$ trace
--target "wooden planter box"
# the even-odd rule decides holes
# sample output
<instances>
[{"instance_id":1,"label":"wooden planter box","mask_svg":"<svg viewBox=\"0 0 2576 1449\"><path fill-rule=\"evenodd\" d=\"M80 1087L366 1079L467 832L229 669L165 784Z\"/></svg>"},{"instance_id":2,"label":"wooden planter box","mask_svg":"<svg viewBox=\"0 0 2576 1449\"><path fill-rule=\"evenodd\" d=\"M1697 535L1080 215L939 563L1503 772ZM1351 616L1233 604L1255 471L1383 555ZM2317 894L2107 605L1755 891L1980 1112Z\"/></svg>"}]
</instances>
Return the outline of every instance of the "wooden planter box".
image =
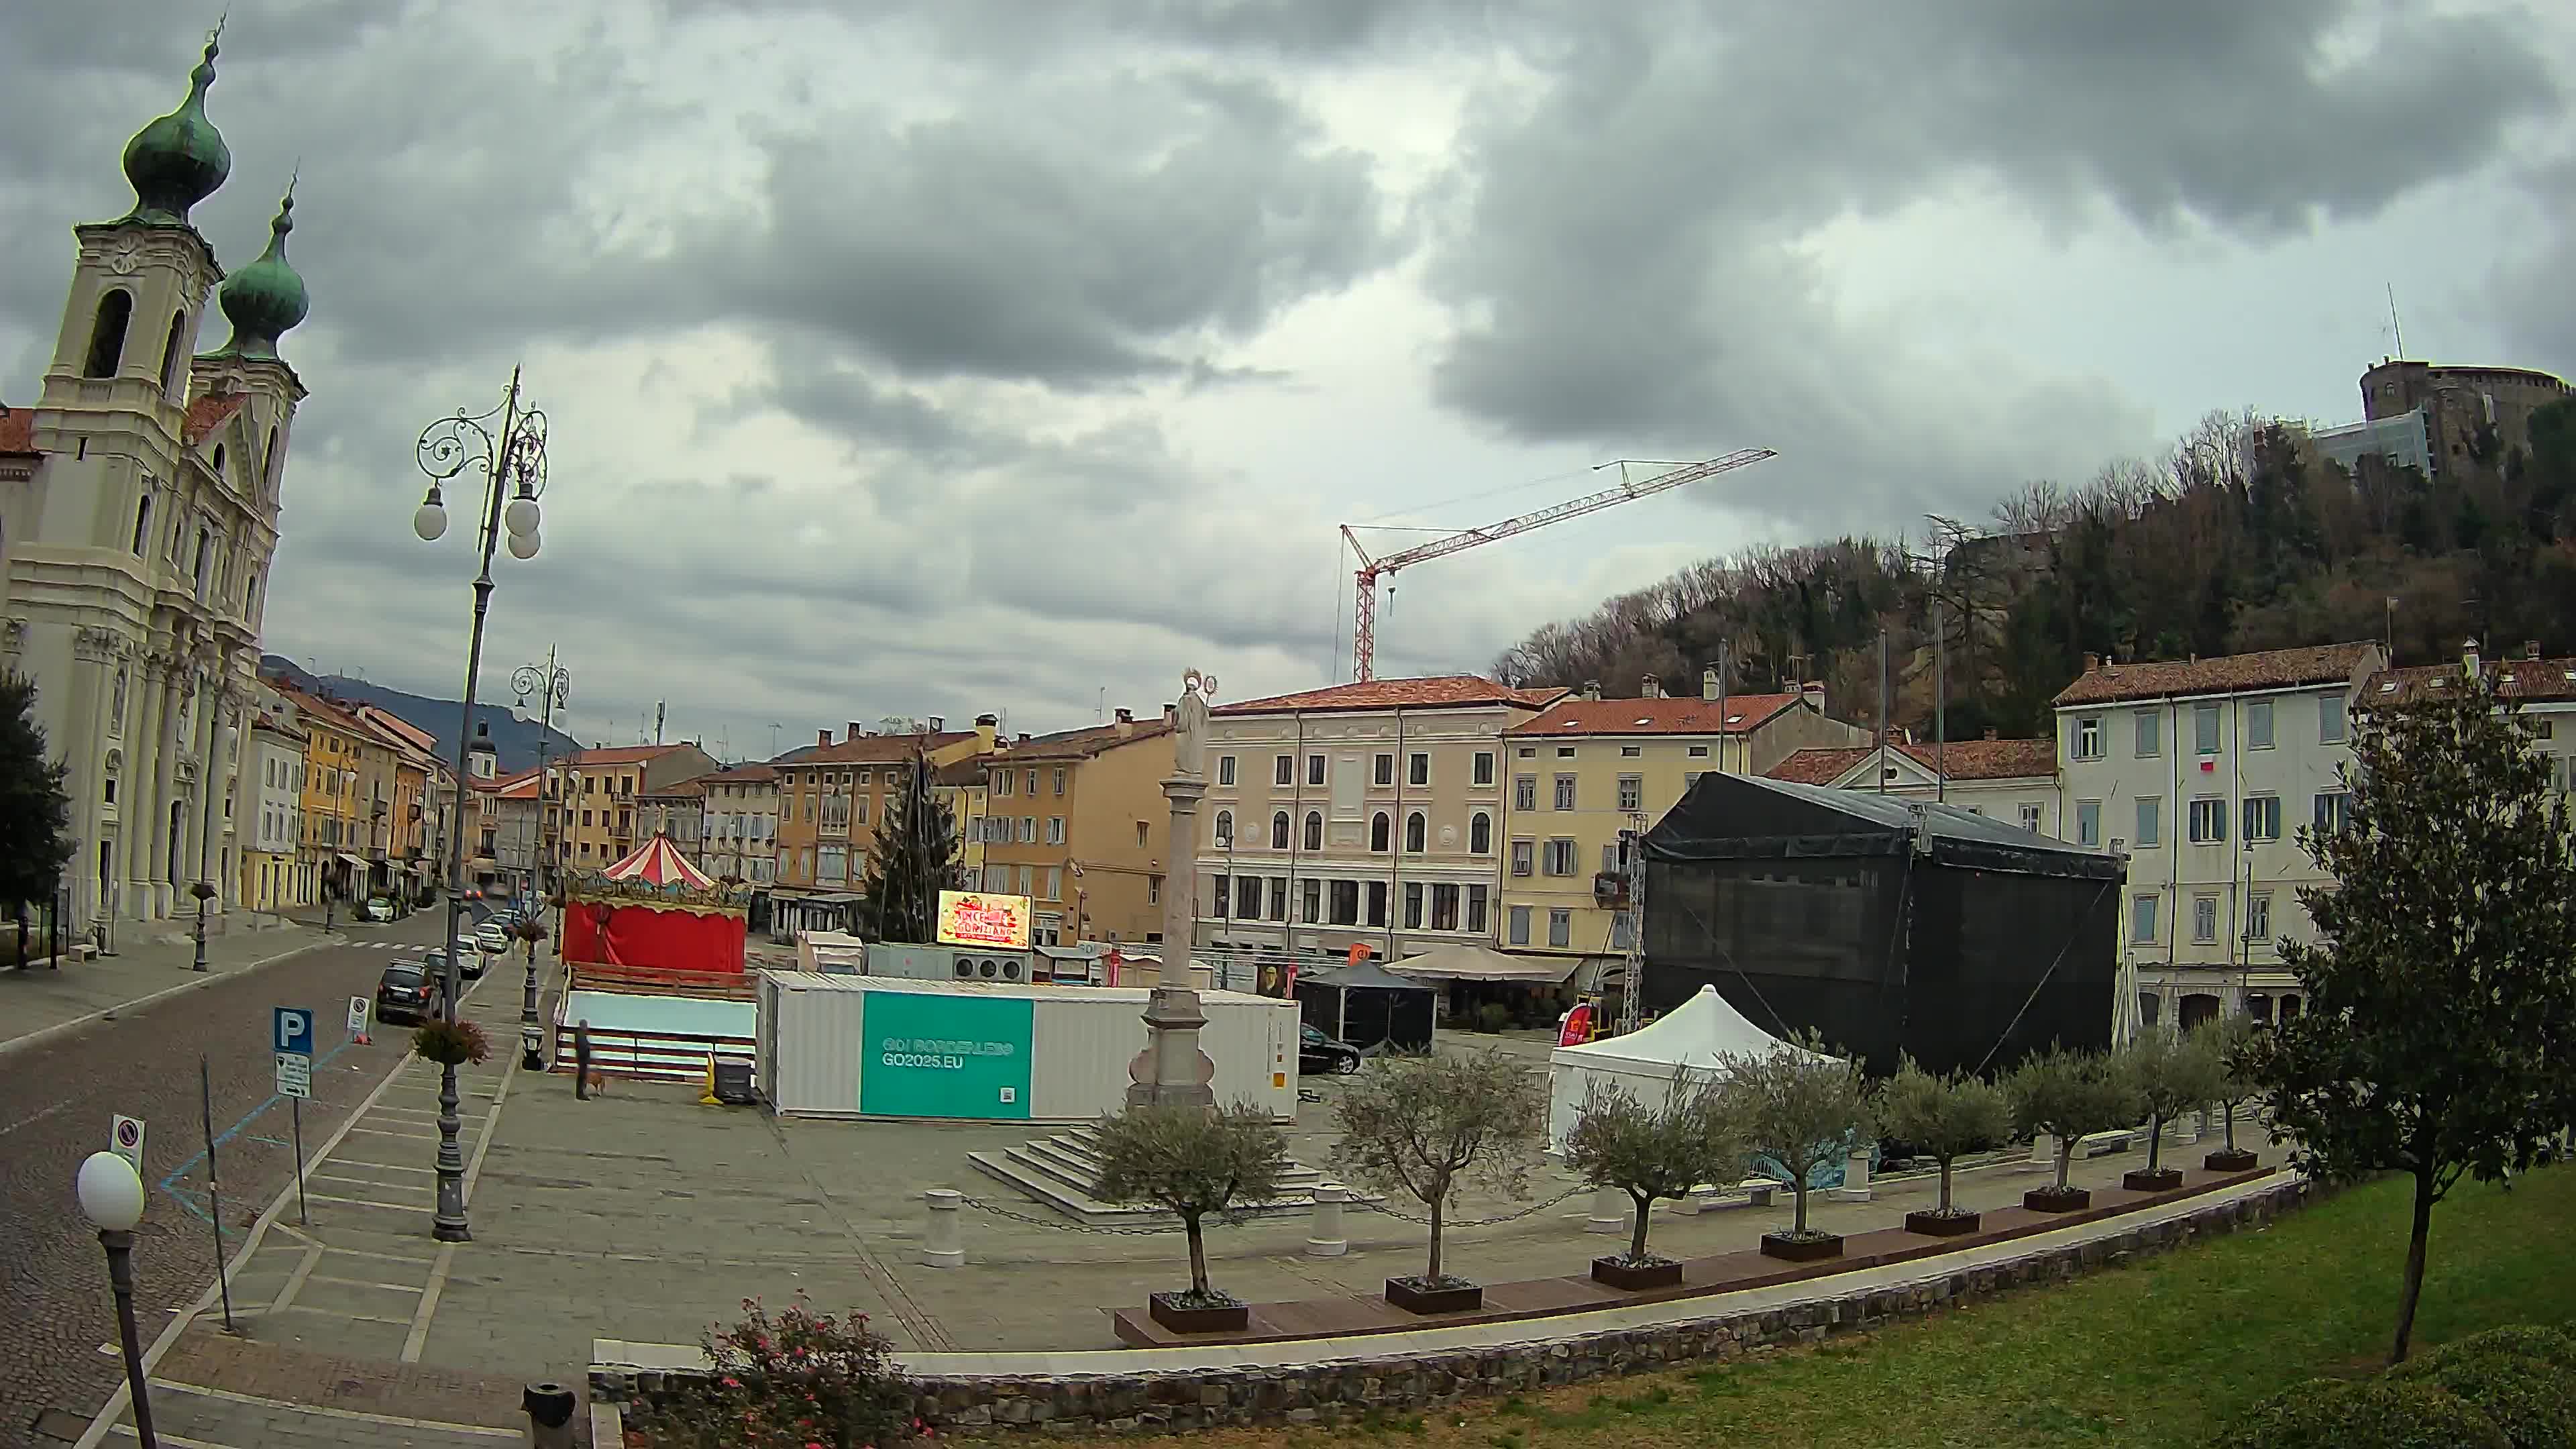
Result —
<instances>
[{"instance_id":1,"label":"wooden planter box","mask_svg":"<svg viewBox=\"0 0 2576 1449\"><path fill-rule=\"evenodd\" d=\"M1184 1295L1157 1292L1149 1295L1149 1314L1155 1322L1176 1333L1242 1332L1248 1329L1249 1306L1245 1304L1206 1306L1182 1306L1173 1301Z\"/></svg>"},{"instance_id":2,"label":"wooden planter box","mask_svg":"<svg viewBox=\"0 0 2576 1449\"><path fill-rule=\"evenodd\" d=\"M1792 1262L1808 1262L1841 1256L1843 1249L1842 1236L1830 1234L1806 1239L1797 1239L1778 1233L1765 1233L1760 1240L1760 1252L1764 1255Z\"/></svg>"},{"instance_id":3,"label":"wooden planter box","mask_svg":"<svg viewBox=\"0 0 2576 1449\"><path fill-rule=\"evenodd\" d=\"M1981 1218L1979 1213L1942 1214L1930 1211L1917 1211L1906 1214L1905 1231L1930 1236L1957 1236L1971 1234L1979 1229Z\"/></svg>"},{"instance_id":4,"label":"wooden planter box","mask_svg":"<svg viewBox=\"0 0 2576 1449\"><path fill-rule=\"evenodd\" d=\"M2217 1172L2237 1172L2250 1170L2258 1165L2259 1160L2253 1151L2242 1149L2222 1149L2208 1153L2204 1160L2204 1169Z\"/></svg>"},{"instance_id":5,"label":"wooden planter box","mask_svg":"<svg viewBox=\"0 0 2576 1449\"><path fill-rule=\"evenodd\" d=\"M2073 1187L2061 1190L2053 1186L2026 1191L2023 1200L2024 1209L2035 1212L2058 1213L2079 1211L2089 1208L2091 1200L2089 1190Z\"/></svg>"},{"instance_id":6,"label":"wooden planter box","mask_svg":"<svg viewBox=\"0 0 2576 1449\"><path fill-rule=\"evenodd\" d=\"M1591 1276L1594 1281L1623 1290L1636 1291L1681 1286L1683 1279L1683 1265L1678 1261L1657 1261L1632 1266L1614 1255L1592 1259Z\"/></svg>"},{"instance_id":7,"label":"wooden planter box","mask_svg":"<svg viewBox=\"0 0 2576 1449\"><path fill-rule=\"evenodd\" d=\"M2124 1189L2142 1192L2162 1192L2172 1190L2182 1185L2184 1175L2181 1169L2167 1166L2152 1170L2138 1169L2125 1172L2121 1181Z\"/></svg>"},{"instance_id":8,"label":"wooden planter box","mask_svg":"<svg viewBox=\"0 0 2576 1449\"><path fill-rule=\"evenodd\" d=\"M1469 1311L1482 1308L1482 1287L1474 1284L1455 1284L1440 1286L1424 1286L1417 1279L1389 1278L1384 1282L1384 1297L1389 1304L1408 1312L1425 1315Z\"/></svg>"}]
</instances>

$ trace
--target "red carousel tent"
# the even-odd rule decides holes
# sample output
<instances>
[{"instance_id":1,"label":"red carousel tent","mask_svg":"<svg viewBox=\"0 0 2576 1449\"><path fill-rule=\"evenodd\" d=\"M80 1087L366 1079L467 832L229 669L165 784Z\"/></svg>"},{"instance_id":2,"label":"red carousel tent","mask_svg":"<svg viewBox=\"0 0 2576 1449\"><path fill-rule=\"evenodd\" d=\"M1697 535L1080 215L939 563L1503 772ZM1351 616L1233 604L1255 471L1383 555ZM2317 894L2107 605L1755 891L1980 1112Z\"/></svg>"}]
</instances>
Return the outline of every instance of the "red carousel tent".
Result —
<instances>
[{"instance_id":1,"label":"red carousel tent","mask_svg":"<svg viewBox=\"0 0 2576 1449\"><path fill-rule=\"evenodd\" d=\"M664 835L657 834L627 856L566 888L564 903L562 957L568 964L591 964L688 972L741 973L744 969L747 893L731 891L691 863Z\"/></svg>"}]
</instances>

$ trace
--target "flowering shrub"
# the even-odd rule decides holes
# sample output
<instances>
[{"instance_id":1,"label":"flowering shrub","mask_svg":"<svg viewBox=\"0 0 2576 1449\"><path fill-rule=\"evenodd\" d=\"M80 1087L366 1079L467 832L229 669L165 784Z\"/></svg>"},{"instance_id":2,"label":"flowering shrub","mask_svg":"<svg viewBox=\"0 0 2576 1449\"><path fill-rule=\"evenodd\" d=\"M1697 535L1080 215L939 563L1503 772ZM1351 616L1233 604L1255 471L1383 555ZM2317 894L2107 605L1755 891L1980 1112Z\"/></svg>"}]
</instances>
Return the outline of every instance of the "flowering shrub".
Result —
<instances>
[{"instance_id":1,"label":"flowering shrub","mask_svg":"<svg viewBox=\"0 0 2576 1449\"><path fill-rule=\"evenodd\" d=\"M435 1018L421 1024L413 1034L413 1049L415 1054L429 1061L443 1065L479 1064L487 1060L491 1050L489 1039L478 1024L463 1020L451 1022Z\"/></svg>"},{"instance_id":2,"label":"flowering shrub","mask_svg":"<svg viewBox=\"0 0 2576 1449\"><path fill-rule=\"evenodd\" d=\"M744 1299L745 1317L734 1327L711 1331L702 1341L714 1373L661 1407L655 1416L653 1443L663 1449L884 1449L934 1435L911 1414L912 1394L893 1363L891 1342L870 1328L865 1314L814 1314L800 1292L797 1301L773 1315L756 1299Z\"/></svg>"}]
</instances>

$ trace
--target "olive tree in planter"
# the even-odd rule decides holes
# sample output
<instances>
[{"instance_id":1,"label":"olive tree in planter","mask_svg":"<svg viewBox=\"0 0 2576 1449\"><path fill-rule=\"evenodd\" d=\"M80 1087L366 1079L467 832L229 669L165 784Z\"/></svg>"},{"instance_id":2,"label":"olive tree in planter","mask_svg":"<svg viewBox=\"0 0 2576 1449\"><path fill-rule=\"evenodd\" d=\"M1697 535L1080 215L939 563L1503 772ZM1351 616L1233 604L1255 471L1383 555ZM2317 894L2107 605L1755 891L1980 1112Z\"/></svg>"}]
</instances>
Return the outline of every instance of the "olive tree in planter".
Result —
<instances>
[{"instance_id":1,"label":"olive tree in planter","mask_svg":"<svg viewBox=\"0 0 2576 1449\"><path fill-rule=\"evenodd\" d=\"M1791 1261L1807 1261L1837 1256L1843 1251L1841 1235L1809 1228L1810 1179L1817 1170L1848 1155L1850 1141L1869 1127L1870 1103L1860 1063L1827 1054L1820 1038L1811 1032L1760 1055L1727 1055L1720 1063L1728 1095L1753 1151L1787 1171L1794 1204L1793 1224L1787 1232L1771 1231L1761 1237L1760 1252Z\"/></svg>"},{"instance_id":2,"label":"olive tree in planter","mask_svg":"<svg viewBox=\"0 0 2576 1449\"><path fill-rule=\"evenodd\" d=\"M1342 1092L1333 1109L1342 1138L1332 1156L1344 1177L1386 1193L1405 1193L1425 1204L1429 1214L1428 1262L1423 1275L1386 1279L1385 1298L1394 1306L1418 1313L1465 1311L1482 1306L1482 1287L1444 1271L1443 1217L1460 1189L1469 1183L1518 1194L1544 1132L1546 1100L1542 1079L1499 1051L1456 1056L1389 1057Z\"/></svg>"},{"instance_id":3,"label":"olive tree in planter","mask_svg":"<svg viewBox=\"0 0 2576 1449\"><path fill-rule=\"evenodd\" d=\"M1908 1057L1901 1059L1898 1073L1880 1089L1876 1113L1879 1131L1933 1158L1939 1166L1939 1197L1935 1209L1909 1212L1905 1220L1906 1231L1935 1236L1966 1235L1979 1229L1981 1214L1953 1206L1953 1166L1960 1156L2001 1146L2012 1134L2011 1106L2000 1088L1971 1074L1940 1076L1927 1071Z\"/></svg>"},{"instance_id":4,"label":"olive tree in planter","mask_svg":"<svg viewBox=\"0 0 2576 1449\"><path fill-rule=\"evenodd\" d=\"M2108 1054L2072 1051L2054 1045L2046 1052L2029 1058L2006 1079L2005 1090L2012 1103L2016 1130L2026 1134L2051 1134L2056 1142L2055 1180L2052 1186L2025 1193L2023 1207L2037 1212L2073 1212L2090 1206L2090 1193L2069 1181L2074 1150L2085 1135L2131 1126L2141 1113L2140 1097L2122 1061Z\"/></svg>"},{"instance_id":5,"label":"olive tree in planter","mask_svg":"<svg viewBox=\"0 0 2576 1449\"><path fill-rule=\"evenodd\" d=\"M2256 1167L2259 1160L2254 1152L2238 1147L2234 1124L2238 1106L2260 1095L2259 1055L2268 1040L2249 1016L2240 1014L2221 1017L2197 1031L2218 1065L2212 1101L2222 1112L2223 1148L2204 1155L2205 1170L2238 1173Z\"/></svg>"},{"instance_id":6,"label":"olive tree in planter","mask_svg":"<svg viewBox=\"0 0 2576 1449\"><path fill-rule=\"evenodd\" d=\"M2125 1172L2121 1185L2130 1191L2163 1192L2182 1186L2182 1169L2162 1165L2160 1154L2164 1128L2170 1121L2211 1101L2220 1091L2222 1069L2202 1030L2175 1037L2152 1029L2123 1047L2119 1069L2128 1076L2149 1122L2148 1158L2145 1167Z\"/></svg>"},{"instance_id":7,"label":"olive tree in planter","mask_svg":"<svg viewBox=\"0 0 2576 1449\"><path fill-rule=\"evenodd\" d=\"M1149 1311L1155 1321L1176 1332L1240 1331L1249 1325L1246 1305L1210 1284L1203 1230L1204 1218L1237 1204L1261 1202L1275 1196L1285 1163L1286 1135L1265 1110L1247 1103L1220 1109L1135 1105L1100 1120L1093 1147L1103 1165L1095 1191L1105 1201L1154 1203L1178 1216L1186 1233L1192 1282L1187 1293L1156 1292L1149 1296Z\"/></svg>"},{"instance_id":8,"label":"olive tree in planter","mask_svg":"<svg viewBox=\"0 0 2576 1449\"><path fill-rule=\"evenodd\" d=\"M1661 1105L1650 1105L1616 1084L1594 1082L1564 1143L1564 1163L1590 1186L1616 1188L1629 1195L1636 1211L1628 1253L1594 1258L1590 1272L1594 1280L1630 1291L1680 1285L1682 1263L1647 1252L1651 1206L1658 1200L1685 1198L1700 1183L1724 1181L1740 1170L1749 1150L1743 1126L1716 1073L1679 1068Z\"/></svg>"}]
</instances>

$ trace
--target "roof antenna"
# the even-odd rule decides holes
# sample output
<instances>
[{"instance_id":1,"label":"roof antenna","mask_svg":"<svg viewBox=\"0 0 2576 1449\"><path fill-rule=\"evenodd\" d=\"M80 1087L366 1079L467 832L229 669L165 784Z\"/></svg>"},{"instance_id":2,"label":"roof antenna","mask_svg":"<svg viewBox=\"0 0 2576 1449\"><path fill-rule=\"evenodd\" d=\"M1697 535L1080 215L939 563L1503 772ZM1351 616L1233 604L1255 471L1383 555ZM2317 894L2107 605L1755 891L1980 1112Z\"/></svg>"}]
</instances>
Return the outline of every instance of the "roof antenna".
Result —
<instances>
[{"instance_id":1,"label":"roof antenna","mask_svg":"<svg viewBox=\"0 0 2576 1449\"><path fill-rule=\"evenodd\" d=\"M2397 306L2394 296L2393 283L2386 284L2387 296L2391 318L2391 326L2397 358L2402 359L2406 356Z\"/></svg>"}]
</instances>

